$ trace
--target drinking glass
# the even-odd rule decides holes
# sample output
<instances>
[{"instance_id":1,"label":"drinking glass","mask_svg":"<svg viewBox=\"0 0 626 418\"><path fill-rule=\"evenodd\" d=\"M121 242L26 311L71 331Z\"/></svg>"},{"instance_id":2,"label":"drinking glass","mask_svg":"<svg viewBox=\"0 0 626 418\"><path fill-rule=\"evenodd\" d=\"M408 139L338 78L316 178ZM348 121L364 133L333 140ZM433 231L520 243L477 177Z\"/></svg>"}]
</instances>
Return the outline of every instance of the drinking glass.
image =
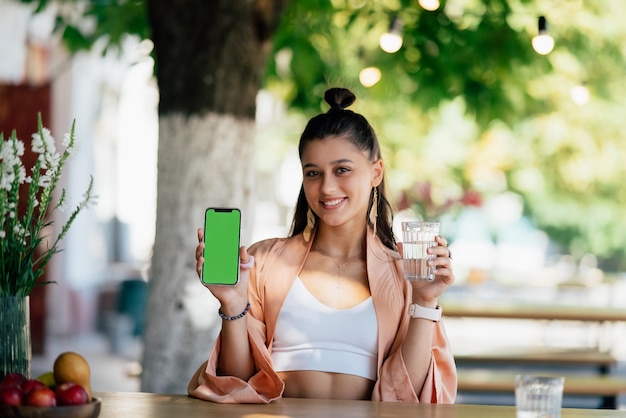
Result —
<instances>
[{"instance_id":1,"label":"drinking glass","mask_svg":"<svg viewBox=\"0 0 626 418\"><path fill-rule=\"evenodd\" d=\"M517 418L560 418L561 414L564 381L564 377L551 377L527 375L517 375L515 379L515 401L517 414Z\"/></svg>"},{"instance_id":2,"label":"drinking glass","mask_svg":"<svg viewBox=\"0 0 626 418\"><path fill-rule=\"evenodd\" d=\"M434 276L435 266L428 266L428 261L434 259L436 256L428 254L427 249L437 245L435 238L439 233L440 224L436 222L410 221L404 221L402 224L402 248L404 263L404 275L407 280L434 280Z\"/></svg>"}]
</instances>

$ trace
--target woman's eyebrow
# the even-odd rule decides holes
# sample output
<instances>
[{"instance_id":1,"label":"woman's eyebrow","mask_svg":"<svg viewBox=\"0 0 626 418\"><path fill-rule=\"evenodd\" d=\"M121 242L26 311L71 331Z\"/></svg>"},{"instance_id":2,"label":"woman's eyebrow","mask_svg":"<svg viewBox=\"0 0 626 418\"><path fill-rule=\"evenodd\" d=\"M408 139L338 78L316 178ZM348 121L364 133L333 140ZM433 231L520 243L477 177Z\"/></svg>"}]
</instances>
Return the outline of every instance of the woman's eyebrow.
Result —
<instances>
[{"instance_id":1,"label":"woman's eyebrow","mask_svg":"<svg viewBox=\"0 0 626 418\"><path fill-rule=\"evenodd\" d=\"M331 164L351 163L353 163L353 161L347 158L343 158L343 159L336 160L331 162Z\"/></svg>"},{"instance_id":2,"label":"woman's eyebrow","mask_svg":"<svg viewBox=\"0 0 626 418\"><path fill-rule=\"evenodd\" d=\"M330 162L331 165L346 163L353 163L353 161L349 159L345 158L336 160ZM318 167L317 164L311 163L307 163L303 165L303 168L316 167Z\"/></svg>"}]
</instances>

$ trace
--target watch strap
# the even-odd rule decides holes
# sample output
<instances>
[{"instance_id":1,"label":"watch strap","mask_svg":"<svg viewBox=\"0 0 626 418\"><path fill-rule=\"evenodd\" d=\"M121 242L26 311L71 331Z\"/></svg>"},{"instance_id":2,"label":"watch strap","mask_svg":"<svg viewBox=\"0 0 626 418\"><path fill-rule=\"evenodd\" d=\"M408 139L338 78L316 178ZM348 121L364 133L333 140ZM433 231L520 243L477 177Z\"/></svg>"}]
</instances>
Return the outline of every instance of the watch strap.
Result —
<instances>
[{"instance_id":1,"label":"watch strap","mask_svg":"<svg viewBox=\"0 0 626 418\"><path fill-rule=\"evenodd\" d=\"M434 322L439 322L441 318L442 314L442 309L440 305L437 305L436 308L426 308L419 305L415 303L409 305L409 314L411 318L414 318L431 320Z\"/></svg>"}]
</instances>

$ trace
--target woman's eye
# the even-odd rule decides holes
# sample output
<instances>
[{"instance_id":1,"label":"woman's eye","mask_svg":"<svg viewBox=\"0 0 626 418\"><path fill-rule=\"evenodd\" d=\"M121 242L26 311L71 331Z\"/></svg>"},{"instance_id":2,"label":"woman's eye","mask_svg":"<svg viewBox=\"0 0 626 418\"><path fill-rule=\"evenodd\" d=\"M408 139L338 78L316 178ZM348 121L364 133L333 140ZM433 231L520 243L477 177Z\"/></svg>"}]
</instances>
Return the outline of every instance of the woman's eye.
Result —
<instances>
[{"instance_id":1,"label":"woman's eye","mask_svg":"<svg viewBox=\"0 0 626 418\"><path fill-rule=\"evenodd\" d=\"M306 173L305 171L305 176L308 177L314 177L320 174L318 173L320 172L314 171L307 171Z\"/></svg>"},{"instance_id":2,"label":"woman's eye","mask_svg":"<svg viewBox=\"0 0 626 418\"><path fill-rule=\"evenodd\" d=\"M337 169L337 173L341 174L350 172L351 170L349 168L345 167L341 167Z\"/></svg>"}]
</instances>

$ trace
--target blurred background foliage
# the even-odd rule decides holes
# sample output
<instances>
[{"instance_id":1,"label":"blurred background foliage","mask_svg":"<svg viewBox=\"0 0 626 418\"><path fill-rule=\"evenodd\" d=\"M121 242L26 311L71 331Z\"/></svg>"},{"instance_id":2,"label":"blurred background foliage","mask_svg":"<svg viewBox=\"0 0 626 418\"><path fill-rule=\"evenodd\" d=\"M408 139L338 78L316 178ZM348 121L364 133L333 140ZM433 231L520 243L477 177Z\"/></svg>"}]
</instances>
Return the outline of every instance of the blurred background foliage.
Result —
<instances>
[{"instance_id":1,"label":"blurred background foliage","mask_svg":"<svg viewBox=\"0 0 626 418\"><path fill-rule=\"evenodd\" d=\"M383 144L389 182L398 196L398 206L409 204L428 216L426 204L438 206L439 211L452 210L470 194L479 195L470 205L508 191L523 197L525 215L565 252L580 257L586 253L596 254L604 270L626 269L626 218L623 214L626 202L625 171L626 144L622 130L626 41L626 30L619 22L626 17L626 3L618 1L512 0L447 0L435 11L425 11L416 1L402 0L359 1L353 0L291 2L275 38L273 59L267 67L267 88L284 99L293 108L308 114L326 110L319 100L328 85L346 85L357 93L356 109L369 117ZM395 15L403 22L403 46L396 54L385 53L378 45L379 36L386 31ZM531 39L537 32L537 18L545 15L556 48L547 56L539 55L531 48ZM376 85L367 89L358 82L360 69L375 65L383 74ZM574 104L570 92L579 85L590 91L589 101L583 105ZM424 202L424 187L429 187L429 201Z\"/></svg>"},{"instance_id":2,"label":"blurred background foliage","mask_svg":"<svg viewBox=\"0 0 626 418\"><path fill-rule=\"evenodd\" d=\"M415 0L295 0L290 2L274 38L274 49L266 69L265 88L284 102L299 128L287 127L281 134L266 136L259 153L271 157L264 165L269 170L297 140L300 127L307 117L326 109L321 100L327 87L341 85L352 89L358 97L353 110L363 113L375 128L382 143L389 184L399 207L412 206L424 211L427 203L435 216L460 204L478 205L493 196L512 191L522 197L525 215L566 252L578 257L593 252L605 270L626 270L626 220L623 214L626 201L625 173L626 145L621 124L624 118L626 35L626 1L613 0L442 0L437 11L427 11ZM149 38L144 0L55 1L21 0L45 7L50 3L58 7L57 27L71 51L87 48L103 36L110 47L119 44L127 34ZM556 48L548 55L539 55L530 47L540 14L546 17ZM395 16L402 21L403 48L392 54L382 51L378 44L380 35L388 30ZM381 71L381 80L368 89L359 83L359 71L373 65ZM573 102L570 92L579 85L587 88L591 97L583 106ZM430 200L424 203L425 186Z\"/></svg>"}]
</instances>

